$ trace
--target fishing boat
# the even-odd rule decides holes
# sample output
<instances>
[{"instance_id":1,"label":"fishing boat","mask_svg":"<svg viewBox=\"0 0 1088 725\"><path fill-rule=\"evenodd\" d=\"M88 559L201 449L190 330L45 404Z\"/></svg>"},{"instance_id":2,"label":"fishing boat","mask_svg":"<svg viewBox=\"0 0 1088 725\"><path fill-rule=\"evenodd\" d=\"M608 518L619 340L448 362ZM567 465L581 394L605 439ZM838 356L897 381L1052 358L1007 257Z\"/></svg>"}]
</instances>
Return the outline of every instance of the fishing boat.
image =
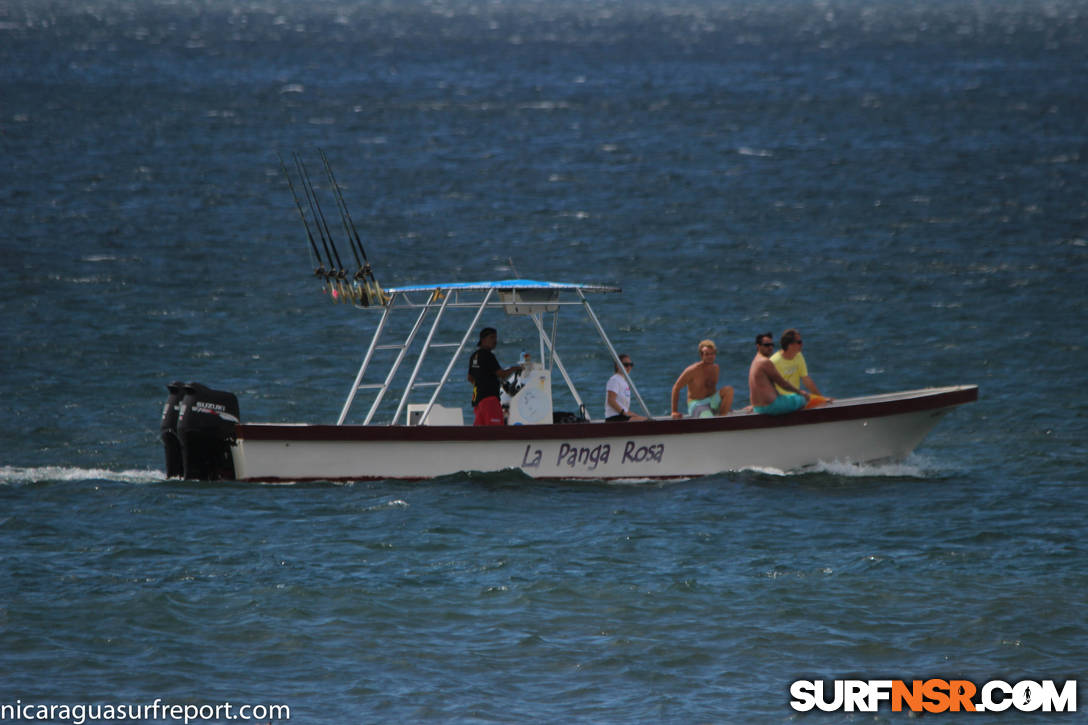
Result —
<instances>
[{"instance_id":1,"label":"fishing boat","mask_svg":"<svg viewBox=\"0 0 1088 725\"><path fill-rule=\"evenodd\" d=\"M376 280L326 158L322 155L359 271L352 276L345 273L305 169L296 155L296 166L322 245L316 244L298 195L294 195L326 293L333 299L379 317L335 424L241 422L237 396L193 383L171 382L161 424L168 476L249 481L355 481L377 479L428 479L466 472L518 471L532 478L584 480L646 480L688 478L748 469L792 472L831 462L867 464L900 460L913 451L936 424L955 407L978 399L977 385L948 386L839 399L821 406L774 417L741 410L711 418L656 417L643 399L589 301L591 295L619 294L617 286L511 279L474 282L443 282L382 288ZM504 426L466 425L465 407L467 358L479 328L503 314L503 337L534 340L531 351L521 353L522 370L503 385ZM599 339L590 351L586 334L571 334L574 358L600 372L611 364L624 375L644 420L611 422L592 416L559 344L559 319L572 311ZM530 331L525 338L509 332L520 325ZM558 406L552 383L564 397Z\"/></svg>"},{"instance_id":2,"label":"fishing boat","mask_svg":"<svg viewBox=\"0 0 1088 725\"><path fill-rule=\"evenodd\" d=\"M830 462L872 463L901 460L915 449L940 419L957 406L977 399L977 385L958 385L847 398L781 416L760 415L745 409L713 418L681 419L654 415L629 376L632 397L648 421L607 422L592 417L558 348L558 318L564 310L577 307L600 336L601 361L610 359L620 371L619 356L589 302L589 294L620 292L618 287L513 279L470 283L436 283L384 289L384 303L367 308L381 313L364 356L335 424L237 423L238 404L202 386L180 386L182 415L209 417L220 430L219 463L194 468L198 477L222 477L248 481L353 481L373 479L429 479L463 472L517 470L532 478L608 480L621 479L645 480L684 478L748 469L791 472ZM461 376L474 334L488 313L505 313L507 330L518 320L534 330L538 345L526 367L504 393L507 426L467 426L463 408L439 403L450 379L458 380L461 398L467 386ZM565 412L554 410L552 373L565 382L574 410ZM397 315L409 315L403 337L391 335ZM349 422L361 396L371 401L358 422ZM450 324L459 312L470 320L459 327ZM385 352L386 364L375 364Z\"/></svg>"}]
</instances>

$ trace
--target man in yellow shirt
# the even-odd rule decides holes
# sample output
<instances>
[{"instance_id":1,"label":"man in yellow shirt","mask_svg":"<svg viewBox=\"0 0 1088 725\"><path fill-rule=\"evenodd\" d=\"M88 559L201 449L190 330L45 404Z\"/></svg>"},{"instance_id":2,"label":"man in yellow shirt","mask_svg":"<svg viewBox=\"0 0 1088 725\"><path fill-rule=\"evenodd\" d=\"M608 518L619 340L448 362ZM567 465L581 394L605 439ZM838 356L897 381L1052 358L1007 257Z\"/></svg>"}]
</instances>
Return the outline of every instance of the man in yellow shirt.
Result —
<instances>
[{"instance_id":1,"label":"man in yellow shirt","mask_svg":"<svg viewBox=\"0 0 1088 725\"><path fill-rule=\"evenodd\" d=\"M771 356L771 361L782 376L796 388L800 388L803 383L808 392L817 395L822 395L812 379L808 373L806 362L802 352L803 341L800 332L791 328L784 332L780 339L781 349ZM781 394L792 392L776 384L777 391Z\"/></svg>"}]
</instances>

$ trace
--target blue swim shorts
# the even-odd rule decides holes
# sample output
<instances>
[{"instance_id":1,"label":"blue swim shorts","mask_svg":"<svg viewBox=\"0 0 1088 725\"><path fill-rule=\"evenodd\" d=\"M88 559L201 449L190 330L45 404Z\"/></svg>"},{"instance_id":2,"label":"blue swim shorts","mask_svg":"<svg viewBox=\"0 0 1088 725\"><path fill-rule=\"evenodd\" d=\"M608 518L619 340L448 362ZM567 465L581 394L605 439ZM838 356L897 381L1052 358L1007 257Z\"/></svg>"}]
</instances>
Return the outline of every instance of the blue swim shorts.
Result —
<instances>
[{"instance_id":1,"label":"blue swim shorts","mask_svg":"<svg viewBox=\"0 0 1088 725\"><path fill-rule=\"evenodd\" d=\"M764 406L756 406L752 409L757 413L771 415L782 415L799 410L805 406L807 402L803 396L798 394L788 393L779 395L770 405Z\"/></svg>"},{"instance_id":2,"label":"blue swim shorts","mask_svg":"<svg viewBox=\"0 0 1088 725\"><path fill-rule=\"evenodd\" d=\"M716 413L721 408L721 397L719 392L715 392L712 396L702 399L688 401L688 411L689 417L696 418L705 418L714 417Z\"/></svg>"}]
</instances>

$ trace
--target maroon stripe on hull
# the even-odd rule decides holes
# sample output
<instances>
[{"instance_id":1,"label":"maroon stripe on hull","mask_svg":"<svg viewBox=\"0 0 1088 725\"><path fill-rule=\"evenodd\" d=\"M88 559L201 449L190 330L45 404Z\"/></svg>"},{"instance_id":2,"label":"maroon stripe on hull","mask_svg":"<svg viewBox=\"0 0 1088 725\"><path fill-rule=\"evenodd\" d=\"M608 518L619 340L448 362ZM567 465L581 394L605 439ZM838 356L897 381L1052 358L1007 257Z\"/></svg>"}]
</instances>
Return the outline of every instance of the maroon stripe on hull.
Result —
<instances>
[{"instance_id":1,"label":"maroon stripe on hull","mask_svg":"<svg viewBox=\"0 0 1088 725\"><path fill-rule=\"evenodd\" d=\"M361 475L348 477L307 477L287 478L265 477L239 479L243 482L252 483L281 484L314 483L353 483L371 481L398 481L407 483L435 481L435 478L384 476L371 476ZM613 477L591 476L551 476L537 480L581 482L593 482L658 480L674 480L681 481L700 477L701 474L686 474L684 475L646 475ZM505 469L512 472L519 472L517 468ZM483 473L492 474L499 471L489 471ZM525 480L534 480L531 476Z\"/></svg>"},{"instance_id":2,"label":"maroon stripe on hull","mask_svg":"<svg viewBox=\"0 0 1088 725\"><path fill-rule=\"evenodd\" d=\"M235 432L239 440L314 441L347 442L356 441L472 441L566 439L680 435L684 434L751 430L882 417L944 408L976 401L978 396L977 385L930 393L921 390L895 399L849 403L805 410L781 416L747 415L700 419L658 420L639 422L564 424L492 427L456 426L313 425L237 424Z\"/></svg>"}]
</instances>

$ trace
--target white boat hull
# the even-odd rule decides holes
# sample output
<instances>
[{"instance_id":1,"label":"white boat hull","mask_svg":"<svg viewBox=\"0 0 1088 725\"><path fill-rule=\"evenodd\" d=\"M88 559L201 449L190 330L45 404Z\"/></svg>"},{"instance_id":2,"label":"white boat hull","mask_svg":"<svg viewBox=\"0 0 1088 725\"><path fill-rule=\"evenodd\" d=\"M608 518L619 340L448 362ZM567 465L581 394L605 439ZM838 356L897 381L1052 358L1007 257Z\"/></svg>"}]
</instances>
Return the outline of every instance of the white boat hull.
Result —
<instances>
[{"instance_id":1,"label":"white boat hull","mask_svg":"<svg viewBox=\"0 0 1088 725\"><path fill-rule=\"evenodd\" d=\"M238 480L261 481L427 479L469 471L496 471L517 469L534 478L567 479L656 479L693 477L747 469L799 470L824 462L871 462L900 460L914 450L940 419L955 406L978 399L976 385L926 389L848 399L827 406L776 417L744 413L703 420L660 419L643 422L563 424L479 428L460 426L349 426L240 424L232 453Z\"/></svg>"}]
</instances>

